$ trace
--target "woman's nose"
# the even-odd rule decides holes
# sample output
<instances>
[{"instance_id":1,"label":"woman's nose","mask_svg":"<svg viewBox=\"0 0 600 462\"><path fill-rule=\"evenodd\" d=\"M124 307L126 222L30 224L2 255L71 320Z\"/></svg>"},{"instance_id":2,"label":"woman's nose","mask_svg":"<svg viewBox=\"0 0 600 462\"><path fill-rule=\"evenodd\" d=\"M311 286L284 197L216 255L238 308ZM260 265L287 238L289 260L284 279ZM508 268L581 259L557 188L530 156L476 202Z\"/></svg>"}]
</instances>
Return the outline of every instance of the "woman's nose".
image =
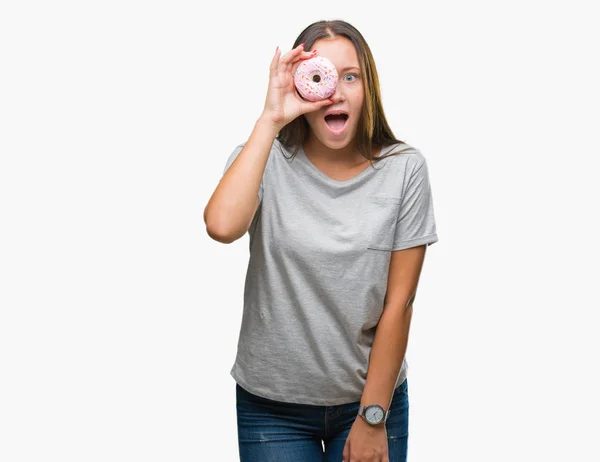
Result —
<instances>
[{"instance_id":1,"label":"woman's nose","mask_svg":"<svg viewBox=\"0 0 600 462\"><path fill-rule=\"evenodd\" d=\"M346 99L345 98L343 94L343 91L340 90L339 86L337 86L335 91L331 96L330 98L334 100L335 103L342 102Z\"/></svg>"}]
</instances>

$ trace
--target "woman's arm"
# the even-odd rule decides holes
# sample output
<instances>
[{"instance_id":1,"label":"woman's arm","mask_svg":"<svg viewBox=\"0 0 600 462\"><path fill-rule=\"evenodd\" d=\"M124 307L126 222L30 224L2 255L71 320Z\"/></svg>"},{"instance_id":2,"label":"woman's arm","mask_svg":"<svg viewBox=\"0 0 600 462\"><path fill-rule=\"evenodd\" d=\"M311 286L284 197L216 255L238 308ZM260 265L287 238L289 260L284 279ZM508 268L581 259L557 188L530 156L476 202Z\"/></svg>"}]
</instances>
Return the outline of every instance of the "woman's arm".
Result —
<instances>
[{"instance_id":1,"label":"woman's arm","mask_svg":"<svg viewBox=\"0 0 600 462\"><path fill-rule=\"evenodd\" d=\"M253 131L238 156L224 174L212 195L204 210L204 220L207 232L211 238L224 243L230 243L242 237L248 230L259 204L258 192L271 149L279 129L277 125L272 122L269 116L263 113L256 122Z\"/></svg>"},{"instance_id":2,"label":"woman's arm","mask_svg":"<svg viewBox=\"0 0 600 462\"><path fill-rule=\"evenodd\" d=\"M360 402L361 405L379 404L386 412L390 407L393 396L394 387L398 377L407 346L414 299L427 245L422 245L392 252L388 282L388 288L384 301L384 309L378 324L370 355L366 382ZM352 426L344 447L343 456L345 460L388 460L386 423L382 423L372 426L357 415ZM381 458L374 459L362 458L375 453L379 454Z\"/></svg>"},{"instance_id":3,"label":"woman's arm","mask_svg":"<svg viewBox=\"0 0 600 462\"><path fill-rule=\"evenodd\" d=\"M269 84L264 109L249 138L236 158L224 174L204 210L204 216L207 232L213 239L226 243L230 243L242 237L248 230L259 204L258 193L273 143L279 131L298 116L332 104L333 100L326 99L314 102L304 101L298 96L294 82L294 73L298 63L314 56L315 52L305 52L301 44L280 58L281 53L278 46L271 62L269 74Z\"/></svg>"},{"instance_id":4,"label":"woman's arm","mask_svg":"<svg viewBox=\"0 0 600 462\"><path fill-rule=\"evenodd\" d=\"M426 245L419 246L392 252L388 281L388 287L385 298L383 312L378 323L371 350L366 382L361 399L361 404L379 404L385 411L389 410L395 386L407 348L413 305L416 295L418 283L426 251Z\"/></svg>"}]
</instances>

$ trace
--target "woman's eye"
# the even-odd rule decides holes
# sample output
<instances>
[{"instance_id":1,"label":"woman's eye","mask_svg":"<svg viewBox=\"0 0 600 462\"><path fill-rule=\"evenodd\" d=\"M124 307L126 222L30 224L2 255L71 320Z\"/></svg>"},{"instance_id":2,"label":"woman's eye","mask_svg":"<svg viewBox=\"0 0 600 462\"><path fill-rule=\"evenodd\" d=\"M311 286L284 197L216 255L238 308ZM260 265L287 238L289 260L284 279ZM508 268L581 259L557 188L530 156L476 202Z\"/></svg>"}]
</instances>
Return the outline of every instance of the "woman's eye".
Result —
<instances>
[{"instance_id":1,"label":"woman's eye","mask_svg":"<svg viewBox=\"0 0 600 462\"><path fill-rule=\"evenodd\" d=\"M351 81L356 80L357 76L356 74L348 74L344 77L353 76L354 78L353 80L349 80Z\"/></svg>"}]
</instances>

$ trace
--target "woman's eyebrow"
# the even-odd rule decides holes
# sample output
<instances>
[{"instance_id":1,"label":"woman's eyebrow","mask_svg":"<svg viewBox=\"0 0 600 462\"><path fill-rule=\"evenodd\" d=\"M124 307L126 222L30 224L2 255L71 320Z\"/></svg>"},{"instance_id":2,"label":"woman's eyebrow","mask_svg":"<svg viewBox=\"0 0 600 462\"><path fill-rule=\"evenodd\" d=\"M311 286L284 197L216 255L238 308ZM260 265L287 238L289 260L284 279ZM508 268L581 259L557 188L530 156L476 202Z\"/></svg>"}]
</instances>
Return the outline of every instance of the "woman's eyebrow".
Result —
<instances>
[{"instance_id":1,"label":"woman's eyebrow","mask_svg":"<svg viewBox=\"0 0 600 462\"><path fill-rule=\"evenodd\" d=\"M357 66L348 66L350 67L346 67L340 70L342 71L339 72L343 72L351 69L356 69L360 71L360 68Z\"/></svg>"}]
</instances>

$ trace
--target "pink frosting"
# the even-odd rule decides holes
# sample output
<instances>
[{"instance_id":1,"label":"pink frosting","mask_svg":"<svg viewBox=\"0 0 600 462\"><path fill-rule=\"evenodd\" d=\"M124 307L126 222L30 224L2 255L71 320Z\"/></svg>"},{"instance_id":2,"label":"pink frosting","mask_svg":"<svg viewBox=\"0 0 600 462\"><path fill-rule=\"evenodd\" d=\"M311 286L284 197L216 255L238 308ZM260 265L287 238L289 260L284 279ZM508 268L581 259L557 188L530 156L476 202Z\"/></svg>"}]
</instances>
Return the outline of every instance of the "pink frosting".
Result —
<instances>
[{"instance_id":1,"label":"pink frosting","mask_svg":"<svg viewBox=\"0 0 600 462\"><path fill-rule=\"evenodd\" d=\"M316 101L328 98L334 94L338 80L338 74L336 69L332 62L326 58L321 56L317 56L312 58L302 61L296 70L294 77L294 83L299 93L306 99L310 101ZM318 82L313 81L316 75L317 77Z\"/></svg>"}]
</instances>

